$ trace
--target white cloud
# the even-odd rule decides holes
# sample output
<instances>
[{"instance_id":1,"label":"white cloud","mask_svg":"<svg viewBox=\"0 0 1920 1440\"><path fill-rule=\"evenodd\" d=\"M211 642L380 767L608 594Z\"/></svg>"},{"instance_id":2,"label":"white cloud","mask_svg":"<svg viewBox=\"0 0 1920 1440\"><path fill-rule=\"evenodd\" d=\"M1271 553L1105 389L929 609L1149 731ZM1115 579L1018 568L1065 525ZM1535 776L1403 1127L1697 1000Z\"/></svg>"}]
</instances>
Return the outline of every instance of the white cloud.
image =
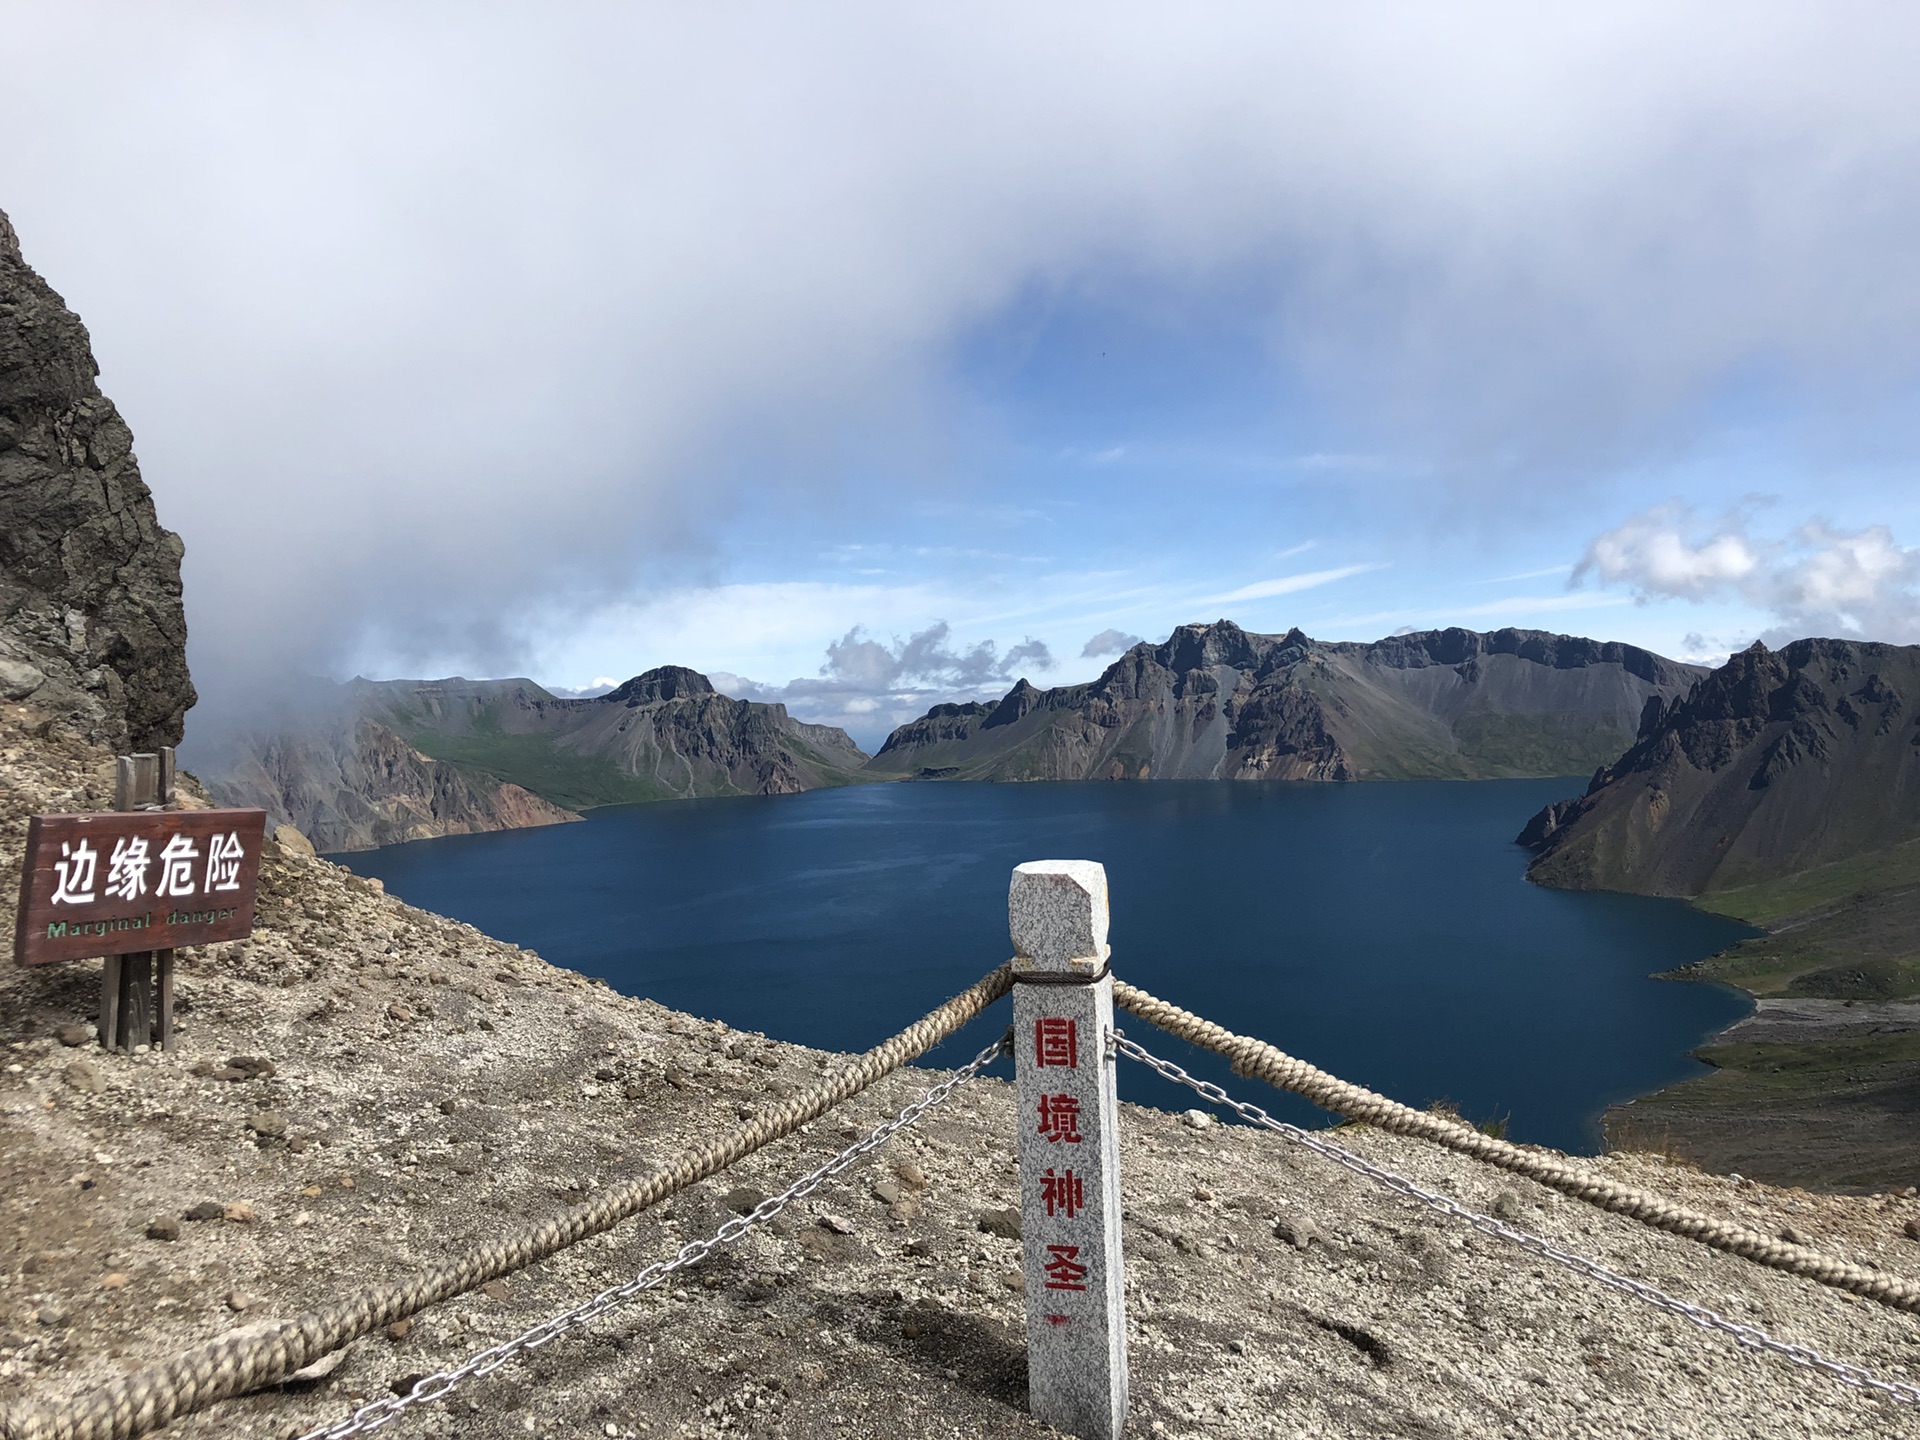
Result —
<instances>
[{"instance_id":1,"label":"white cloud","mask_svg":"<svg viewBox=\"0 0 1920 1440\"><path fill-rule=\"evenodd\" d=\"M1198 602L1205 605L1224 604L1271 598L1315 588L1357 575L1385 568L1383 562L1343 566L1253 583L1223 594L1213 596Z\"/></svg>"},{"instance_id":2,"label":"white cloud","mask_svg":"<svg viewBox=\"0 0 1920 1440\"><path fill-rule=\"evenodd\" d=\"M825 504L849 464L885 452L894 474L962 452L977 410L955 390L955 346L1036 291L1181 312L1185 298L1227 290L1247 331L1343 439L1297 457L1292 470L1369 480L1421 464L1461 492L1520 495L1533 458L1589 468L1664 445L1695 410L1760 363L1807 406L1889 406L1916 377L1920 111L1911 100L1920 11L1876 4L1519 6L1512 3L1212 6L1201 25L1179 8L1134 5L800 6L113 3L67 0L9 10L7 44L18 55L85 56L87 104L73 104L73 66L15 65L0 93L0 190L36 263L86 318L167 520L185 533L196 664L248 667L264 652L332 665L376 639L409 667L526 663L518 616L551 601L592 608L633 582L686 582L740 509ZM1732 583L1730 550L1672 559L1695 588ZM1805 584L1844 592L1878 563L1864 551Z\"/></svg>"},{"instance_id":3,"label":"white cloud","mask_svg":"<svg viewBox=\"0 0 1920 1440\"><path fill-rule=\"evenodd\" d=\"M1774 540L1752 535L1748 516L1736 513L1708 523L1677 502L1638 514L1593 540L1571 580L1577 584L1590 573L1602 583L1625 586L1642 602L1675 598L1698 602L1734 597L1772 617L1779 625L1765 637L1773 640L1825 633L1900 643L1920 642L1920 550L1901 547L1888 527L1879 524L1848 532L1817 518Z\"/></svg>"},{"instance_id":4,"label":"white cloud","mask_svg":"<svg viewBox=\"0 0 1920 1440\"><path fill-rule=\"evenodd\" d=\"M1097 659L1120 654L1141 643L1142 637L1114 628L1108 628L1089 638L1080 652L1081 658Z\"/></svg>"}]
</instances>

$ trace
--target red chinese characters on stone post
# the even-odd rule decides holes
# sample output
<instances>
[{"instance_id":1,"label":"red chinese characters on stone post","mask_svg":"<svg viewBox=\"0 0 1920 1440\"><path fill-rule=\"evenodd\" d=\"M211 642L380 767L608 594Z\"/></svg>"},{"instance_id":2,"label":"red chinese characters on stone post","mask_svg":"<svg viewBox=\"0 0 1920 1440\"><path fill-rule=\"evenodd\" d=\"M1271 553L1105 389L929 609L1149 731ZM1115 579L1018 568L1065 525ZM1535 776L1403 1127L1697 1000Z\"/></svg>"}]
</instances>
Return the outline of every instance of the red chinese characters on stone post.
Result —
<instances>
[{"instance_id":1,"label":"red chinese characters on stone post","mask_svg":"<svg viewBox=\"0 0 1920 1440\"><path fill-rule=\"evenodd\" d=\"M1041 1183L1042 1201L1049 1217L1058 1216L1071 1219L1085 1206L1084 1182L1071 1168L1058 1176L1050 1166L1043 1174Z\"/></svg>"},{"instance_id":2,"label":"red chinese characters on stone post","mask_svg":"<svg viewBox=\"0 0 1920 1440\"><path fill-rule=\"evenodd\" d=\"M1070 1018L1054 1017L1040 1017L1035 1020L1035 1068L1056 1067L1078 1069L1077 1022Z\"/></svg>"},{"instance_id":3,"label":"red chinese characters on stone post","mask_svg":"<svg viewBox=\"0 0 1920 1440\"><path fill-rule=\"evenodd\" d=\"M1044 1267L1047 1278L1045 1288L1051 1290L1085 1292L1088 1267L1078 1262L1080 1247L1076 1245L1048 1244L1047 1249L1049 1257Z\"/></svg>"},{"instance_id":4,"label":"red chinese characters on stone post","mask_svg":"<svg viewBox=\"0 0 1920 1440\"><path fill-rule=\"evenodd\" d=\"M1038 1101L1038 1134L1054 1144L1065 1143L1079 1144L1082 1140L1079 1128L1081 1102L1072 1094L1045 1094Z\"/></svg>"}]
</instances>

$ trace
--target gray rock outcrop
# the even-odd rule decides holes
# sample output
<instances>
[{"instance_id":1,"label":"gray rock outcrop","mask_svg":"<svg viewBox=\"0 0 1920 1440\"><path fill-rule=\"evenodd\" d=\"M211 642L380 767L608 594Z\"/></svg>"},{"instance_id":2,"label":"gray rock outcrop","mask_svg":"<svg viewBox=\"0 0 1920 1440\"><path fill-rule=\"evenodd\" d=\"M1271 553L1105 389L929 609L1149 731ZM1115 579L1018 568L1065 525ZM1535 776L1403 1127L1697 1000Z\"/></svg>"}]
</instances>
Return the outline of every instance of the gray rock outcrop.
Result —
<instances>
[{"instance_id":1,"label":"gray rock outcrop","mask_svg":"<svg viewBox=\"0 0 1920 1440\"><path fill-rule=\"evenodd\" d=\"M187 670L180 572L182 541L158 523L151 494L141 477L128 426L94 381L98 371L84 324L23 259L12 223L0 212L0 700L19 702L96 742L122 752L179 743L185 714L196 698Z\"/></svg>"},{"instance_id":2,"label":"gray rock outcrop","mask_svg":"<svg viewBox=\"0 0 1920 1440\"><path fill-rule=\"evenodd\" d=\"M1255 634L1223 621L1179 627L1165 643L1135 645L1091 683L1041 691L1022 679L997 705L942 705L893 732L868 767L877 774L960 779L1276 779L1330 781L1421 778L1492 778L1587 773L1629 746L1649 702L1669 703L1706 672L1628 645L1514 629L1485 633L1454 629L1407 634L1368 644L1317 642L1296 629L1280 636Z\"/></svg>"},{"instance_id":3,"label":"gray rock outcrop","mask_svg":"<svg viewBox=\"0 0 1920 1440\"><path fill-rule=\"evenodd\" d=\"M1899 844L1920 834L1920 647L1806 638L1773 652L1758 644L1728 661L1683 698L1645 708L1637 741L1623 756L1597 773L1584 796L1550 805L1530 822L1519 839L1540 853L1529 874L1544 884L1686 896L1767 880Z\"/></svg>"}]
</instances>

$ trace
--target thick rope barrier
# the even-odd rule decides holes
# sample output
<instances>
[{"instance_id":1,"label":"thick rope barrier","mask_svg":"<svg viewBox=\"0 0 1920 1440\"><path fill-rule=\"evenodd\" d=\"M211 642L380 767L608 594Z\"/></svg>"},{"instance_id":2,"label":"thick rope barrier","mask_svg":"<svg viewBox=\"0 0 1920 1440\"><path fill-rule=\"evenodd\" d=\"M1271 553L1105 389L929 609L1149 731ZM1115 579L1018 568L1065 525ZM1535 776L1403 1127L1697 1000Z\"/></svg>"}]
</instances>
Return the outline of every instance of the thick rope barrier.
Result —
<instances>
[{"instance_id":1,"label":"thick rope barrier","mask_svg":"<svg viewBox=\"0 0 1920 1440\"><path fill-rule=\"evenodd\" d=\"M231 1397L271 1384L366 1334L554 1254L618 1223L811 1122L957 1031L1011 989L1011 969L1005 964L919 1021L807 1089L669 1165L612 1188L593 1201L479 1247L456 1260L424 1271L408 1280L380 1285L257 1331L229 1334L123 1376L102 1381L82 1395L52 1404L20 1403L0 1414L0 1440L126 1440Z\"/></svg>"},{"instance_id":2,"label":"thick rope barrier","mask_svg":"<svg viewBox=\"0 0 1920 1440\"><path fill-rule=\"evenodd\" d=\"M1420 1138L1535 1181L1583 1202L1775 1269L1858 1295L1900 1310L1920 1314L1920 1286L1691 1209L1653 1193L1611 1181L1555 1154L1536 1152L1487 1135L1460 1120L1411 1107L1334 1076L1261 1041L1242 1036L1118 980L1114 984L1116 1005L1179 1038L1228 1058L1236 1074L1262 1080L1336 1114L1398 1134Z\"/></svg>"}]
</instances>

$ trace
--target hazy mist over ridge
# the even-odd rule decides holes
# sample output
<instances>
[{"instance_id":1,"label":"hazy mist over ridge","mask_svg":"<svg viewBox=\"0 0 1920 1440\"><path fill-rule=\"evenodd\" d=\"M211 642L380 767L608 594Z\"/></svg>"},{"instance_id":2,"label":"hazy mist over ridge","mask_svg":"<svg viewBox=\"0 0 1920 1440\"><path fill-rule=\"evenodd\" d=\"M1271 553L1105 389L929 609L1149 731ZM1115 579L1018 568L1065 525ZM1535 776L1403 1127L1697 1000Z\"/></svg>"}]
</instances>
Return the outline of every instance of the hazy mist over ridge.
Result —
<instances>
[{"instance_id":1,"label":"hazy mist over ridge","mask_svg":"<svg viewBox=\"0 0 1920 1440\"><path fill-rule=\"evenodd\" d=\"M0 96L0 191L31 261L84 317L167 524L184 534L194 670L212 710L269 673L513 674L576 687L669 661L728 671L815 718L870 713L890 694L1085 679L1104 632L1151 636L1226 612L1251 628L1369 639L1408 624L1545 625L1706 655L1779 630L1918 640L1914 390L1920 371L1920 111L1910 101L1920 15L1882 5L1616 6L1579 14L1518 6L1226 7L1204 15L1138 6L822 7L78 6L9 10L20 54L85 54L86 67L23 66ZM941 623L940 650L916 670L912 646Z\"/></svg>"}]
</instances>

